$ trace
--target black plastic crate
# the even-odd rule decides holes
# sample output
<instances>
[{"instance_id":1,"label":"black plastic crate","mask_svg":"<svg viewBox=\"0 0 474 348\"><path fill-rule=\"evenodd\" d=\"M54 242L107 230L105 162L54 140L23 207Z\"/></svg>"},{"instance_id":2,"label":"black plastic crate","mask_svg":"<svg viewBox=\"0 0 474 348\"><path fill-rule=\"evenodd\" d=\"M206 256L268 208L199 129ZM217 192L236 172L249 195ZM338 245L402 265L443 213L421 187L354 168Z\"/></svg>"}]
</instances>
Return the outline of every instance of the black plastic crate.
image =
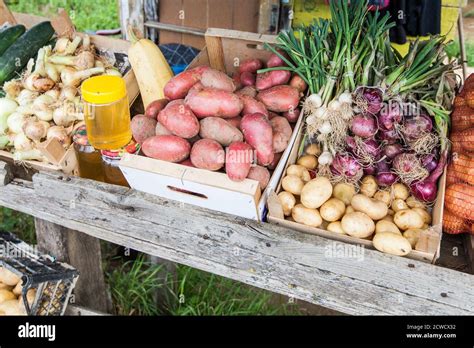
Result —
<instances>
[{"instance_id":1,"label":"black plastic crate","mask_svg":"<svg viewBox=\"0 0 474 348\"><path fill-rule=\"evenodd\" d=\"M22 289L21 294L28 315L39 315L43 316L58 315L63 315L65 311L79 274L79 272L69 265L56 261L52 256L41 254L28 244L17 238L14 234L0 230L0 265L20 277L22 282ZM31 307L27 300L27 292L31 289L36 289L36 295Z\"/></svg>"}]
</instances>

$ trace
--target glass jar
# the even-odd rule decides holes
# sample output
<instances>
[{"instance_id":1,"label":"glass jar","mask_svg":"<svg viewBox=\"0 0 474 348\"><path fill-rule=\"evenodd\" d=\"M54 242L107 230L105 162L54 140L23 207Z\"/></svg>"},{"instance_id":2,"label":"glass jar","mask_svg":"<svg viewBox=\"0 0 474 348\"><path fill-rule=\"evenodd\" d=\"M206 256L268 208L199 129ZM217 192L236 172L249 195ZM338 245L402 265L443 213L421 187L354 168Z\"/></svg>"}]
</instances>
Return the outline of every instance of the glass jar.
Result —
<instances>
[{"instance_id":1,"label":"glass jar","mask_svg":"<svg viewBox=\"0 0 474 348\"><path fill-rule=\"evenodd\" d=\"M94 76L84 81L81 86L81 91L84 102L84 117L87 129L88 138L90 143L94 148L102 150L113 149L118 149L128 144L132 138L130 123L130 112L125 82L120 76L112 76L104 75L102 76Z\"/></svg>"},{"instance_id":2,"label":"glass jar","mask_svg":"<svg viewBox=\"0 0 474 348\"><path fill-rule=\"evenodd\" d=\"M101 152L96 149L89 143L86 130L86 126L84 125L76 130L73 135L73 140L74 148L78 162L79 177L84 178L91 179L99 181L104 181L104 175L101 156Z\"/></svg>"},{"instance_id":3,"label":"glass jar","mask_svg":"<svg viewBox=\"0 0 474 348\"><path fill-rule=\"evenodd\" d=\"M121 149L115 150L101 150L103 169L104 167L104 178L106 183L123 186L130 187L120 168L119 167L119 163L125 153L134 154L138 154L140 150L140 145L133 140L129 144Z\"/></svg>"}]
</instances>

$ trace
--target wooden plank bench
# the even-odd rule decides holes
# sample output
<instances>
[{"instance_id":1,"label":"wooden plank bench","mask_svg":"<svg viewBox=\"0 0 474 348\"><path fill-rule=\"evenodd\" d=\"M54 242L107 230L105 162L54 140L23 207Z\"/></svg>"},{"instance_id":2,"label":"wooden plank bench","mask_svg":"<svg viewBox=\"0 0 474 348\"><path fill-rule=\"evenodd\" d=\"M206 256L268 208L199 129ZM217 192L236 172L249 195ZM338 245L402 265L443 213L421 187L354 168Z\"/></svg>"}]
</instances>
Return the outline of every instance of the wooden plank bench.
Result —
<instances>
[{"instance_id":1,"label":"wooden plank bench","mask_svg":"<svg viewBox=\"0 0 474 348\"><path fill-rule=\"evenodd\" d=\"M45 173L34 174L31 181L11 177L8 164L0 167L0 205L32 215L37 218L67 229L63 231L67 234L73 231L128 247L158 257L186 265L348 314L423 315L474 315L474 276L469 274L404 258L386 255L374 250L362 249L355 258L330 254L344 245L330 240L286 229L275 225L257 222L179 203L120 187L78 178ZM442 257L440 262L467 264L461 249L456 253L451 245L444 245L443 252L448 258ZM86 244L81 250L83 258L93 257ZM87 286L93 281L89 277ZM96 263L101 261L94 257Z\"/></svg>"}]
</instances>

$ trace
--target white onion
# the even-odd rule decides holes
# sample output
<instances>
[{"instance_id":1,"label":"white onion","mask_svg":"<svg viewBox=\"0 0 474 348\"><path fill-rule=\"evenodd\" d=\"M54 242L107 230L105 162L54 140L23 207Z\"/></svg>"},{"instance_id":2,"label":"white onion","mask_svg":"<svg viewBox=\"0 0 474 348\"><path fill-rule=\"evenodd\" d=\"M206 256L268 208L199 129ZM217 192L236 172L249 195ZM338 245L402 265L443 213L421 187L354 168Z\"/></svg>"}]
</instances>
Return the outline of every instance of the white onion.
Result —
<instances>
[{"instance_id":1,"label":"white onion","mask_svg":"<svg viewBox=\"0 0 474 348\"><path fill-rule=\"evenodd\" d=\"M315 116L314 115L310 115L306 120L307 125L315 125L317 122L317 120Z\"/></svg>"},{"instance_id":2,"label":"white onion","mask_svg":"<svg viewBox=\"0 0 474 348\"><path fill-rule=\"evenodd\" d=\"M348 92L344 92L339 96L338 101L341 103L352 104L352 95Z\"/></svg>"},{"instance_id":3,"label":"white onion","mask_svg":"<svg viewBox=\"0 0 474 348\"><path fill-rule=\"evenodd\" d=\"M332 132L332 127L329 121L325 121L321 126L319 129L319 132L322 134L328 135L329 134Z\"/></svg>"},{"instance_id":4,"label":"white onion","mask_svg":"<svg viewBox=\"0 0 474 348\"><path fill-rule=\"evenodd\" d=\"M38 121L33 118L26 121L23 126L23 130L25 135L30 139L36 142L40 141L47 136L47 132L50 127L50 123L43 121Z\"/></svg>"},{"instance_id":5,"label":"white onion","mask_svg":"<svg viewBox=\"0 0 474 348\"><path fill-rule=\"evenodd\" d=\"M27 89L25 89L21 91L16 99L19 105L27 105L32 104L34 100L38 97L39 94L36 92L31 91Z\"/></svg>"},{"instance_id":6,"label":"white onion","mask_svg":"<svg viewBox=\"0 0 474 348\"><path fill-rule=\"evenodd\" d=\"M318 94L311 94L308 98L307 96L306 102L310 104L312 107L317 108L321 107L322 105L322 100L320 95Z\"/></svg>"},{"instance_id":7,"label":"white onion","mask_svg":"<svg viewBox=\"0 0 474 348\"><path fill-rule=\"evenodd\" d=\"M330 152L326 151L325 150L318 158L318 160L319 164L324 165L329 165L332 163L333 159L333 157Z\"/></svg>"},{"instance_id":8,"label":"white onion","mask_svg":"<svg viewBox=\"0 0 474 348\"><path fill-rule=\"evenodd\" d=\"M15 135L13 143L15 148L15 150L22 151L30 150L34 148L33 144L24 133L20 133Z\"/></svg>"},{"instance_id":9,"label":"white onion","mask_svg":"<svg viewBox=\"0 0 474 348\"><path fill-rule=\"evenodd\" d=\"M22 130L23 124L27 118L25 115L17 112L14 112L8 117L7 124L10 131L15 134L22 133Z\"/></svg>"},{"instance_id":10,"label":"white onion","mask_svg":"<svg viewBox=\"0 0 474 348\"><path fill-rule=\"evenodd\" d=\"M332 100L328 105L328 109L331 111L340 111L341 107L341 103L337 100Z\"/></svg>"},{"instance_id":11,"label":"white onion","mask_svg":"<svg viewBox=\"0 0 474 348\"><path fill-rule=\"evenodd\" d=\"M314 114L318 119L325 120L328 118L327 108L323 106L315 110Z\"/></svg>"}]
</instances>

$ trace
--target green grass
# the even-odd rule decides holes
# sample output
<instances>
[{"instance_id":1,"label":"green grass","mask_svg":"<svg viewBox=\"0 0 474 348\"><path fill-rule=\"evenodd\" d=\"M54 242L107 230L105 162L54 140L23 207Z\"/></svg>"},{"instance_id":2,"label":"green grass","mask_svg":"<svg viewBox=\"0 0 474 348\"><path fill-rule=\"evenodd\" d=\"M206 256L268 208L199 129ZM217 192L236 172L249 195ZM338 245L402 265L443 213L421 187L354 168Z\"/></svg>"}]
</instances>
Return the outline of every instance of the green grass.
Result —
<instances>
[{"instance_id":1,"label":"green grass","mask_svg":"<svg viewBox=\"0 0 474 348\"><path fill-rule=\"evenodd\" d=\"M34 220L31 216L6 208L0 207L0 230L3 230L15 233L17 236L26 242L32 244L36 244L36 237L35 233Z\"/></svg>"},{"instance_id":2,"label":"green grass","mask_svg":"<svg viewBox=\"0 0 474 348\"><path fill-rule=\"evenodd\" d=\"M459 43L460 42L454 41L447 45L446 50L447 53L450 58L460 58L460 47ZM468 62L468 66L470 67L474 67L474 42L470 41L469 41L465 43L466 49L466 54Z\"/></svg>"},{"instance_id":3,"label":"green grass","mask_svg":"<svg viewBox=\"0 0 474 348\"><path fill-rule=\"evenodd\" d=\"M76 28L80 31L117 28L120 26L119 21L118 4L118 0L27 0L11 0L6 2L12 11L34 14L49 17L54 16L57 12L57 8L63 8L67 10Z\"/></svg>"}]
</instances>

